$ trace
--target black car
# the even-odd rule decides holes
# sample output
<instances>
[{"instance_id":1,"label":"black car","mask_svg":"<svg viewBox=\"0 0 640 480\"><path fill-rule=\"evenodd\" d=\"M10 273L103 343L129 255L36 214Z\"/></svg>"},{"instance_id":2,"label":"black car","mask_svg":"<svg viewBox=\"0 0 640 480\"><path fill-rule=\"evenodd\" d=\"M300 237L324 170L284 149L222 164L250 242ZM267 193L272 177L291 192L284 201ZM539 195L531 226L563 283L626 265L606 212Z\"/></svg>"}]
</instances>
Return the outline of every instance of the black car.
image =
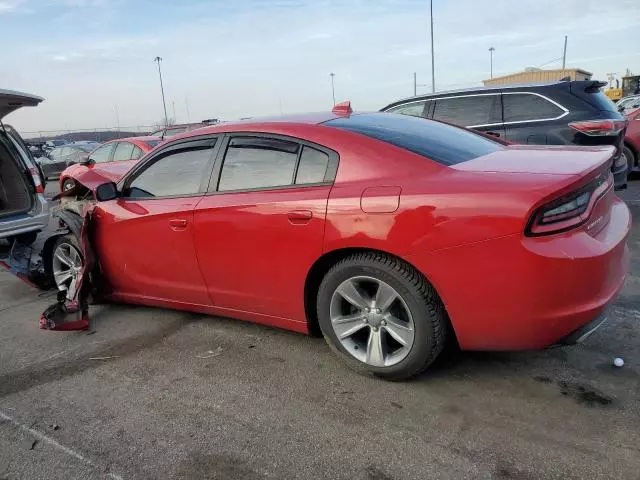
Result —
<instances>
[{"instance_id":1,"label":"black car","mask_svg":"<svg viewBox=\"0 0 640 480\"><path fill-rule=\"evenodd\" d=\"M89 153L100 145L97 143L90 142L79 144L69 144L57 147L50 151L47 156L38 158L41 167L46 178L58 178L62 171L72 164L80 163L87 158Z\"/></svg>"},{"instance_id":2,"label":"black car","mask_svg":"<svg viewBox=\"0 0 640 480\"><path fill-rule=\"evenodd\" d=\"M484 133L515 143L549 145L612 145L616 147L612 168L616 189L625 188L627 181L627 161L621 153L627 120L618 112L616 105L600 90L607 83L596 81L559 81L544 84L508 85L443 92L413 97L397 101L385 107L380 111L405 114L443 121L475 129Z\"/></svg>"}]
</instances>

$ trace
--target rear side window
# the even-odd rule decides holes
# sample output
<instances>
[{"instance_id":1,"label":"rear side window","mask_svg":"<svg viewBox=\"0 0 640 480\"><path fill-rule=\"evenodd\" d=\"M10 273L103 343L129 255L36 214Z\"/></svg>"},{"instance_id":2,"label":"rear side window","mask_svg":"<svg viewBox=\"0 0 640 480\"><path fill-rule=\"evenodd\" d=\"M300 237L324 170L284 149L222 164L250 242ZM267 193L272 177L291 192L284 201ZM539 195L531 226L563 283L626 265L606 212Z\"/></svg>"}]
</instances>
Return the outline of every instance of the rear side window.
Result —
<instances>
[{"instance_id":1,"label":"rear side window","mask_svg":"<svg viewBox=\"0 0 640 480\"><path fill-rule=\"evenodd\" d=\"M497 95L479 95L477 96L461 97L441 99L436 99L433 119L447 122L462 126L467 126L480 125L492 123L491 118L492 107Z\"/></svg>"},{"instance_id":2,"label":"rear side window","mask_svg":"<svg viewBox=\"0 0 640 480\"><path fill-rule=\"evenodd\" d=\"M505 148L503 145L467 130L449 125L409 116L386 113L374 113L368 114L352 115L331 120L324 123L326 125L362 134L372 138L386 142L418 154L445 165L452 165L479 157Z\"/></svg>"},{"instance_id":3,"label":"rear side window","mask_svg":"<svg viewBox=\"0 0 640 480\"><path fill-rule=\"evenodd\" d=\"M391 113L395 113L407 115L414 116L422 117L425 109L426 101L422 101L418 102L414 102L407 104L397 106L385 111Z\"/></svg>"},{"instance_id":4,"label":"rear side window","mask_svg":"<svg viewBox=\"0 0 640 480\"><path fill-rule=\"evenodd\" d=\"M516 93L512 94L503 94L503 113L505 122L512 122L551 119L557 118L563 114L564 110L546 99L537 95L522 93Z\"/></svg>"},{"instance_id":5,"label":"rear side window","mask_svg":"<svg viewBox=\"0 0 640 480\"><path fill-rule=\"evenodd\" d=\"M302 152L296 176L295 184L301 184L320 183L324 182L325 177L329 163L329 156L325 153L310 147L304 145Z\"/></svg>"},{"instance_id":6,"label":"rear side window","mask_svg":"<svg viewBox=\"0 0 640 480\"><path fill-rule=\"evenodd\" d=\"M113 158L113 161L129 161L132 157L134 145L128 142L118 142L116 146Z\"/></svg>"},{"instance_id":7,"label":"rear side window","mask_svg":"<svg viewBox=\"0 0 640 480\"><path fill-rule=\"evenodd\" d=\"M300 144L279 139L252 137L235 137L230 140L224 159L218 189L220 191L242 190L292 185Z\"/></svg>"}]
</instances>

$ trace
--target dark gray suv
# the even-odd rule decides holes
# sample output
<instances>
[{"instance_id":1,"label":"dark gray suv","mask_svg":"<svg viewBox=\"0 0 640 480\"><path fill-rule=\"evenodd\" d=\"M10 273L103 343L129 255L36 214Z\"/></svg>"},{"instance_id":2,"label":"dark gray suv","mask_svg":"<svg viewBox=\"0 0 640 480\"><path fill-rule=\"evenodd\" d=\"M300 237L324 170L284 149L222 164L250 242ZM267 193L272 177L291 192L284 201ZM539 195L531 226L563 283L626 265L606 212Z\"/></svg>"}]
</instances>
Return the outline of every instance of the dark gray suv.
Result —
<instances>
[{"instance_id":1,"label":"dark gray suv","mask_svg":"<svg viewBox=\"0 0 640 480\"><path fill-rule=\"evenodd\" d=\"M543 84L510 85L451 91L413 97L397 101L383 108L382 111L412 115L446 122L474 129L513 143L549 145L612 145L617 148L611 166L617 190L627 185L627 161L621 151L626 127L626 120L618 111L615 104L600 90L607 83L596 81L559 81Z\"/></svg>"},{"instance_id":2,"label":"dark gray suv","mask_svg":"<svg viewBox=\"0 0 640 480\"><path fill-rule=\"evenodd\" d=\"M45 228L49 221L49 205L44 196L44 181L42 174L25 143L15 130L9 126L0 122L0 239L34 233ZM43 99L39 97L19 92L0 89L0 121L8 114L24 106L37 106Z\"/></svg>"}]
</instances>

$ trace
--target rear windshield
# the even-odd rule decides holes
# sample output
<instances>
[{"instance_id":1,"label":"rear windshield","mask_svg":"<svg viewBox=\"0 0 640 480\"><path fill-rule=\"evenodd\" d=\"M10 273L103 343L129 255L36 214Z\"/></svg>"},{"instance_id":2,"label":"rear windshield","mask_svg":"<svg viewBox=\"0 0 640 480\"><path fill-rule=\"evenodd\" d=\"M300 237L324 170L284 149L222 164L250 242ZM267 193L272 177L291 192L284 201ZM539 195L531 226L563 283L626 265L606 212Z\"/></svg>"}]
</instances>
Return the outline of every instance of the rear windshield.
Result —
<instances>
[{"instance_id":1,"label":"rear windshield","mask_svg":"<svg viewBox=\"0 0 640 480\"><path fill-rule=\"evenodd\" d=\"M413 152L445 165L452 165L466 161L504 149L503 145L467 130L438 122L400 114L386 113L356 114L331 120L323 123L330 126L359 133L394 145Z\"/></svg>"}]
</instances>

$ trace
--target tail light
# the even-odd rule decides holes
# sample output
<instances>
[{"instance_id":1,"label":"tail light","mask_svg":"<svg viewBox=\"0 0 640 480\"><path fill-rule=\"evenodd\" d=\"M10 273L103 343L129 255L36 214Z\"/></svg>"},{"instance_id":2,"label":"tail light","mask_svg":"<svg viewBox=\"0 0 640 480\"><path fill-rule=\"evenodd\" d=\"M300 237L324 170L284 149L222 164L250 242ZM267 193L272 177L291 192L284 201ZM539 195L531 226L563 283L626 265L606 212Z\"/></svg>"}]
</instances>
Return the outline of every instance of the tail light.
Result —
<instances>
[{"instance_id":1,"label":"tail light","mask_svg":"<svg viewBox=\"0 0 640 480\"><path fill-rule=\"evenodd\" d=\"M613 177L611 173L607 172L582 188L542 206L534 212L525 232L526 236L538 236L558 233L578 227L587 221L596 202L608 192L613 186Z\"/></svg>"},{"instance_id":2,"label":"tail light","mask_svg":"<svg viewBox=\"0 0 640 480\"><path fill-rule=\"evenodd\" d=\"M44 193L44 187L41 180L40 175L37 168L36 167L32 167L28 169L30 173L34 183L36 191L36 193Z\"/></svg>"},{"instance_id":3,"label":"tail light","mask_svg":"<svg viewBox=\"0 0 640 480\"><path fill-rule=\"evenodd\" d=\"M580 132L590 136L615 136L625 129L626 125L626 120L591 120L589 121L584 121L572 122L567 125L572 128Z\"/></svg>"}]
</instances>

